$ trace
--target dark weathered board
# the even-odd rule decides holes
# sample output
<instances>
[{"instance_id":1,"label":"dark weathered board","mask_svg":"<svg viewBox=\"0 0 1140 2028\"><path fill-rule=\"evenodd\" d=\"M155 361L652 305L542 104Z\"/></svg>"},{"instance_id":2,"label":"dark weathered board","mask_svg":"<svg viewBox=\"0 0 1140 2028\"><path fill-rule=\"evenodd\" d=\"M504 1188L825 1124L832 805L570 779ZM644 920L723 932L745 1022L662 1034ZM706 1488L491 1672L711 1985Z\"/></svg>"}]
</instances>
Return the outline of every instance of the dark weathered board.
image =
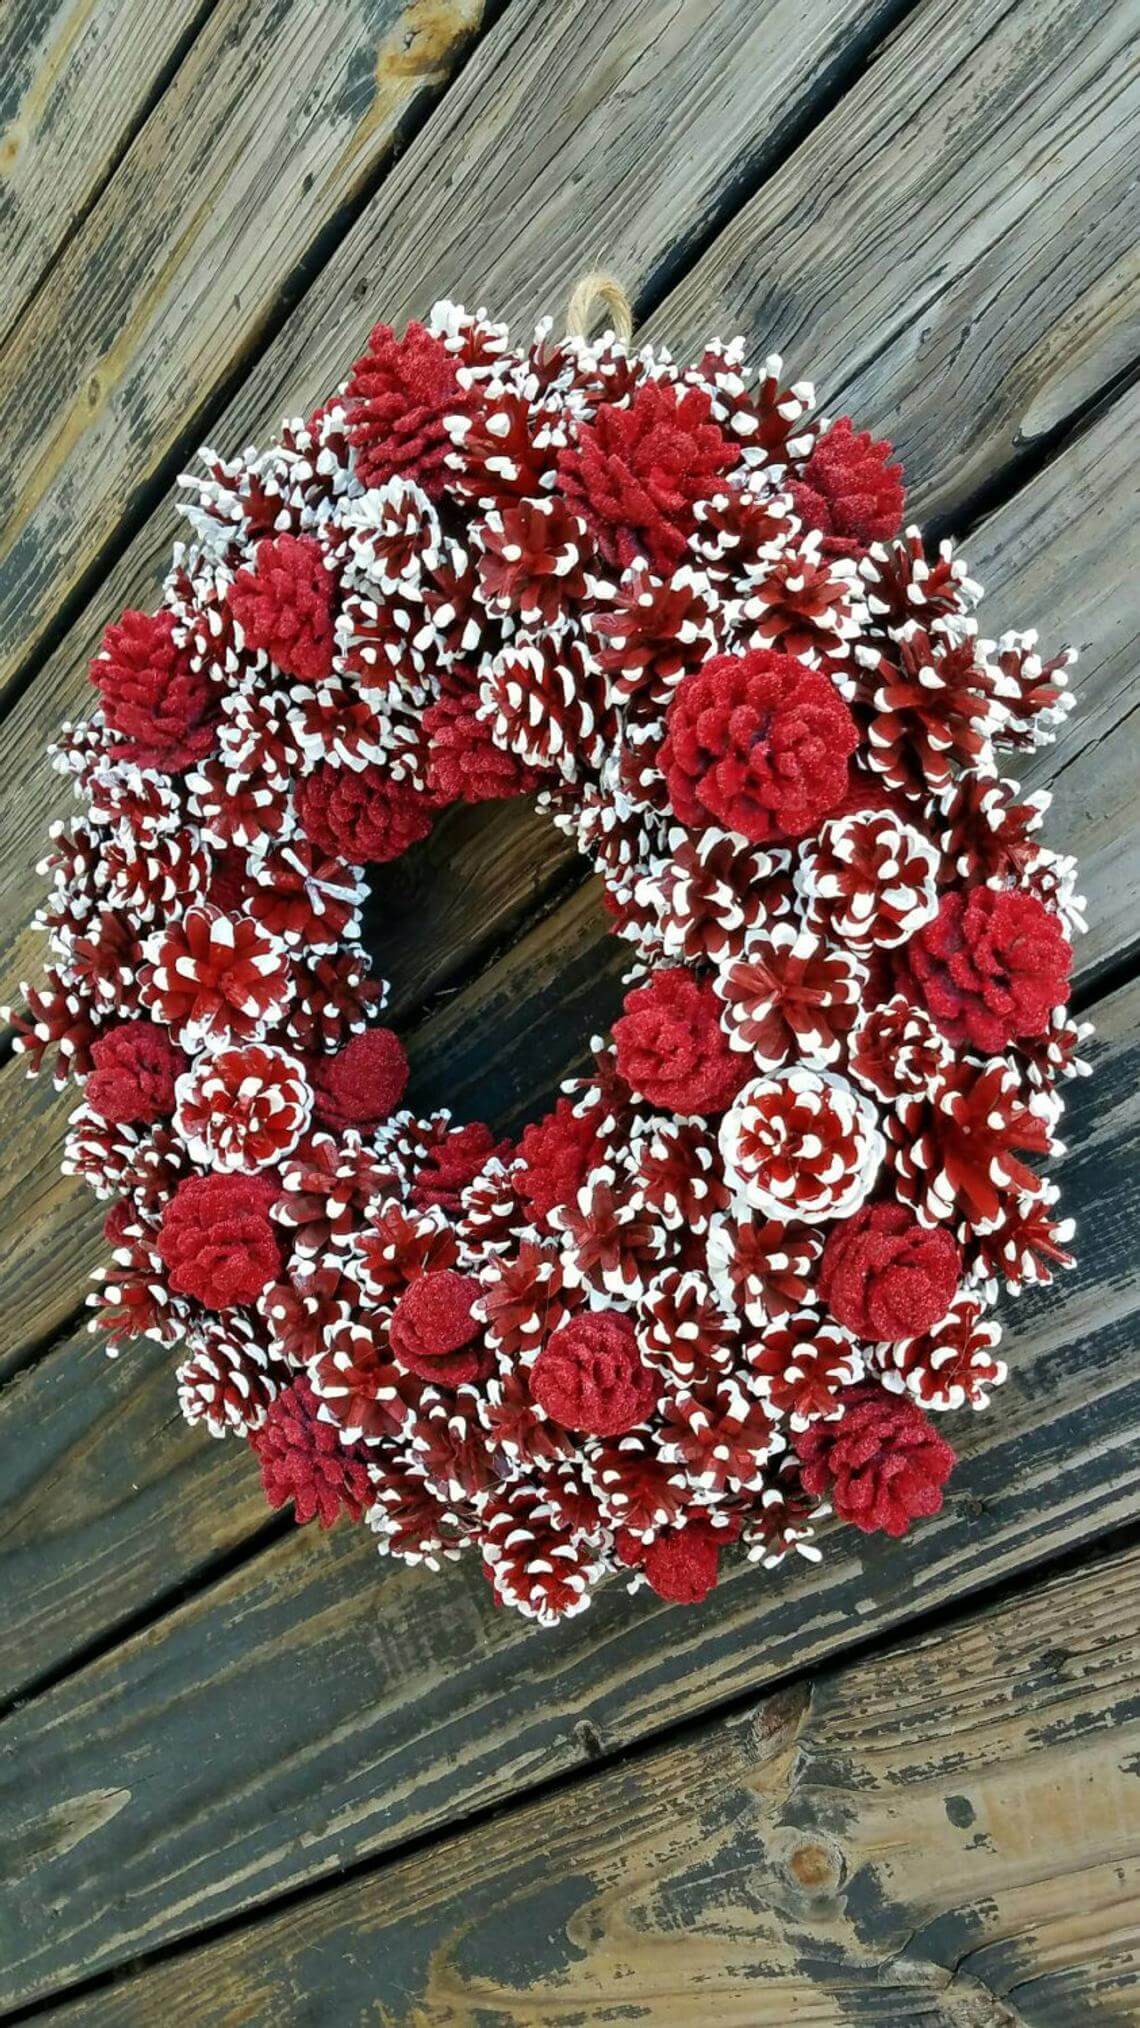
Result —
<instances>
[{"instance_id":1,"label":"dark weathered board","mask_svg":"<svg viewBox=\"0 0 1140 2028\"><path fill-rule=\"evenodd\" d=\"M799 1562L772 1576L739 1569L699 1608L677 1610L609 1585L584 1616L547 1633L495 1608L480 1572L463 1564L441 1576L379 1564L363 1532L294 1533L10 1716L0 1734L0 1868L10 1883L0 1903L0 2002L13 2005L238 1912L652 1734L936 1607L1091 1540L1134 1517L1140 1478L1138 1301L1129 1253L1140 1212L1137 1141L1140 1124L1140 984L1102 1003L1096 1076L1074 1092L1065 1180L1069 1203L1082 1219L1081 1265L1059 1299L1022 1297L1009 1318L1010 1383L990 1414L952 1420L961 1459L944 1512L899 1543L835 1532L818 1570Z\"/></svg>"},{"instance_id":2,"label":"dark weathered board","mask_svg":"<svg viewBox=\"0 0 1140 2028\"><path fill-rule=\"evenodd\" d=\"M1035 786L1056 781L1059 800L1048 830L1057 846L1080 853L1092 927L1078 954L1084 979L1138 943L1134 892L1138 849L1132 791L1140 745L1131 705L1139 614L1130 575L1119 567L1136 525L1138 478L1132 448L1140 421L1140 389L1133 388L974 533L966 553L988 589L983 615L988 631L1056 614L1084 655L1078 673L1080 708L1030 771ZM443 1002L418 1052L413 1098L431 1108L446 1097L459 1117L489 1115L512 1126L548 1094L614 1010L628 954L607 934L607 920L589 889L574 892L483 975ZM508 810L456 813L443 836L471 842L447 860L437 895L429 879L440 864L430 841L404 866L383 871L376 910L387 915L387 933L373 947L394 981L396 1016L410 1012L418 990L437 983L477 948L485 959L496 925L521 918L569 863L542 819ZM28 1235L0 1266L0 1300L9 1319L0 1370L17 1362L29 1344L62 1327L81 1298L83 1279L98 1252L98 1214L83 1186L57 1176L64 1107L43 1083L28 1084L15 1060L0 1070L0 1110L14 1159L0 1179L0 1214L14 1235Z\"/></svg>"},{"instance_id":3,"label":"dark weathered board","mask_svg":"<svg viewBox=\"0 0 1140 2028\"><path fill-rule=\"evenodd\" d=\"M6 337L78 220L94 201L209 13L213 0L47 0L9 0L0 12L0 236L4 257L4 284L0 299L0 343Z\"/></svg>"},{"instance_id":4,"label":"dark weathered board","mask_svg":"<svg viewBox=\"0 0 1140 2028\"><path fill-rule=\"evenodd\" d=\"M44 2016L92 2028L232 2028L246 2022L384 2024L386 2028L578 2028L611 2020L665 2028L783 2028L790 2022L861 2028L1130 2028L1140 1999L1140 1781L1140 1553L1133 1548L853 1664L802 1678L684 1739L597 1774L156 1968Z\"/></svg>"},{"instance_id":5,"label":"dark weathered board","mask_svg":"<svg viewBox=\"0 0 1140 2028\"><path fill-rule=\"evenodd\" d=\"M175 1601L189 1574L200 1579L239 1544L248 1549L273 1521L245 1447L208 1439L185 1423L177 1407L170 1350L142 1340L112 1363L102 1340L81 1327L0 1392L0 1706L31 1680L99 1640L156 1600Z\"/></svg>"},{"instance_id":6,"label":"dark weathered board","mask_svg":"<svg viewBox=\"0 0 1140 2028\"><path fill-rule=\"evenodd\" d=\"M0 688L23 668L54 614L94 566L123 519L159 473L171 480L197 418L235 376L319 260L322 236L342 230L352 207L371 189L401 134L449 79L483 18L483 0L345 0L330 9L302 0L220 0L156 109L0 353L0 424L10 488L0 538Z\"/></svg>"},{"instance_id":7,"label":"dark weathered board","mask_svg":"<svg viewBox=\"0 0 1140 2028\"><path fill-rule=\"evenodd\" d=\"M208 410L216 410L281 311L281 293L321 259L305 235L344 228L344 207L368 187L394 130L424 87L441 85L483 11L482 0L414 0L409 16L395 0L355 0L330 11L299 0L222 0L160 108L0 362L0 431L8 437L15 499L0 546L0 685L25 664L64 596L82 582L129 507ZM561 175L542 218L547 273L564 259L560 213L571 212L570 237L581 237L575 213L591 141L588 99L546 107L560 76L594 90L604 34L606 62L625 84L634 129L653 113L650 145L622 158L643 197L669 137L661 198L682 241L698 228L731 166L740 175L797 110L820 69L848 40L859 9L849 0L814 20L785 0L755 13L709 0L612 6L543 0L541 31L509 13L484 72L482 158L529 196L538 162L561 151ZM312 387L311 401L336 382L371 321L360 269L329 262L321 278L319 323L335 308L352 335ZM520 215L483 177L465 269L479 291L493 279L493 232L507 248ZM620 95L605 94L607 142L621 146ZM509 124L522 71L529 87L528 130ZM650 204L644 258L663 259ZM436 148L451 201L456 157ZM692 122L684 152L673 146L673 120ZM591 232L605 229L605 202L588 213ZM516 49L513 84L495 73ZM321 354L309 346L298 354L315 374ZM708 118L714 81L722 86L715 120ZM76 329L75 298L87 307L86 327ZM201 98L201 123L185 111ZM868 27L889 10L879 0Z\"/></svg>"},{"instance_id":8,"label":"dark weathered board","mask_svg":"<svg viewBox=\"0 0 1140 2028\"><path fill-rule=\"evenodd\" d=\"M265 437L340 381L374 317L420 314L438 294L488 302L517 323L562 311L575 277L596 261L599 243L638 297L663 279L779 155L787 134L898 9L898 0L832 0L826 8L804 9L792 0L746 9L732 0L517 0L490 32L418 142L414 143L220 418L213 433L224 448ZM165 500L6 721L0 772L0 1005L40 963L40 941L27 933L29 889L47 823L68 808L68 790L44 771L43 748L63 718L86 710L91 695L86 666L108 620L125 604L153 604L179 523ZM456 943L456 881L449 882L445 837L424 850L432 907L417 920L418 952L472 946L509 928L512 911L486 885L478 857L467 885L472 925ZM518 825L519 866L528 865L536 830L517 809L506 830Z\"/></svg>"}]
</instances>

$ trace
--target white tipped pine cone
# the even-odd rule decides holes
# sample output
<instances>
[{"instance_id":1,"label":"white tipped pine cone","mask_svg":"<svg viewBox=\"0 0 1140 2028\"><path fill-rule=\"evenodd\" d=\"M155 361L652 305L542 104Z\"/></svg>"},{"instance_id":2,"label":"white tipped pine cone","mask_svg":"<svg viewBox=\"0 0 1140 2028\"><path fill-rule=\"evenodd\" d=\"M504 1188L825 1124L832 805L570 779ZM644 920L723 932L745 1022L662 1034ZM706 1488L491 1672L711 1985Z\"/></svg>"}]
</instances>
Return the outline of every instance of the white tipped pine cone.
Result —
<instances>
[{"instance_id":1,"label":"white tipped pine cone","mask_svg":"<svg viewBox=\"0 0 1140 2028\"><path fill-rule=\"evenodd\" d=\"M204 1054L176 1082L175 1126L193 1160L205 1169L251 1171L274 1165L294 1149L311 1115L313 1094L300 1061L277 1047L257 1044Z\"/></svg>"},{"instance_id":2,"label":"white tipped pine cone","mask_svg":"<svg viewBox=\"0 0 1140 2028\"><path fill-rule=\"evenodd\" d=\"M493 727L495 737L526 763L572 784L600 766L614 728L605 675L581 642L552 632L529 637L519 636L485 662L480 681L481 713Z\"/></svg>"},{"instance_id":3,"label":"white tipped pine cone","mask_svg":"<svg viewBox=\"0 0 1140 2028\"><path fill-rule=\"evenodd\" d=\"M774 1071L789 1060L824 1066L840 1058L845 1037L856 1019L866 982L866 968L851 952L827 946L812 932L792 922L777 922L764 932L752 932L739 955L716 975L714 987L725 1008L721 1019L733 1048L753 1056L760 1068Z\"/></svg>"},{"instance_id":4,"label":"white tipped pine cone","mask_svg":"<svg viewBox=\"0 0 1140 2028\"><path fill-rule=\"evenodd\" d=\"M177 1369L178 1401L183 1415L189 1424L204 1423L211 1435L219 1438L231 1433L244 1436L261 1426L278 1391L278 1382L271 1370L271 1357L248 1322L238 1315L202 1323L189 1356Z\"/></svg>"},{"instance_id":5,"label":"white tipped pine cone","mask_svg":"<svg viewBox=\"0 0 1140 2028\"><path fill-rule=\"evenodd\" d=\"M874 1108L837 1073L794 1067L755 1080L746 1085L722 1120L720 1144L729 1180L751 1206L772 1218L813 1223L850 1216L867 1198L884 1156L884 1143Z\"/></svg>"},{"instance_id":6,"label":"white tipped pine cone","mask_svg":"<svg viewBox=\"0 0 1140 2028\"><path fill-rule=\"evenodd\" d=\"M605 1570L595 1542L558 1521L550 1504L525 1485L507 1488L489 1500L483 1515L482 1552L497 1598L545 1626L582 1612L589 1605L591 1590Z\"/></svg>"},{"instance_id":7,"label":"white tipped pine cone","mask_svg":"<svg viewBox=\"0 0 1140 2028\"><path fill-rule=\"evenodd\" d=\"M807 905L808 922L816 929L860 951L901 946L937 914L940 856L934 844L890 811L866 810L825 822L817 838L802 849L796 884Z\"/></svg>"},{"instance_id":8,"label":"white tipped pine cone","mask_svg":"<svg viewBox=\"0 0 1140 2028\"><path fill-rule=\"evenodd\" d=\"M944 1317L927 1333L875 1348L884 1387L896 1392L907 1390L926 1408L938 1411L956 1410L968 1406L978 1411L988 1406L990 1391L1005 1381L1009 1368L996 1354L1003 1334L999 1323L985 1314L984 1304L968 1293L958 1294Z\"/></svg>"}]
</instances>

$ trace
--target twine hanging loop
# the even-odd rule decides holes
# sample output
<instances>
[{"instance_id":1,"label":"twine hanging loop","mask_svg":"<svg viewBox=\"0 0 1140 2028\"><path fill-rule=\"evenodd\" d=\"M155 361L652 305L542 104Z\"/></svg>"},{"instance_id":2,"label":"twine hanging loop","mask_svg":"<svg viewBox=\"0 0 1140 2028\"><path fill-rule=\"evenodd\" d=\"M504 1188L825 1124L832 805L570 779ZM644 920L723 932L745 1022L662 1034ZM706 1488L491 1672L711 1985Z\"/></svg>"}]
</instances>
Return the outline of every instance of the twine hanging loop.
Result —
<instances>
[{"instance_id":1,"label":"twine hanging loop","mask_svg":"<svg viewBox=\"0 0 1140 2028\"><path fill-rule=\"evenodd\" d=\"M614 334L623 344L627 344L632 336L634 319L631 304L623 286L616 278L602 271L584 274L574 286L568 303L566 326L567 336L587 337L597 317L599 306L604 309Z\"/></svg>"}]
</instances>

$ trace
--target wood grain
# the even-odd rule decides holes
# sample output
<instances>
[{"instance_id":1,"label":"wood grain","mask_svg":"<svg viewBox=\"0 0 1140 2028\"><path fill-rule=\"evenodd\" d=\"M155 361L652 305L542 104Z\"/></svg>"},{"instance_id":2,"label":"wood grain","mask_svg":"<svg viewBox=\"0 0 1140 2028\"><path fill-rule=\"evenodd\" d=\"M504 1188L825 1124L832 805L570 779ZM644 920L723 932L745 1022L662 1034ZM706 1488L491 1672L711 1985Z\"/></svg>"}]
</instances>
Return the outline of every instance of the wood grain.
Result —
<instances>
[{"instance_id":1,"label":"wood grain","mask_svg":"<svg viewBox=\"0 0 1140 2028\"><path fill-rule=\"evenodd\" d=\"M110 1362L103 1341L81 1328L0 1391L0 1483L4 1487L0 1540L0 1703L93 1642L105 1640L143 1607L174 1600L189 1577L200 1578L233 1548L250 1545L273 1521L244 1446L208 1439L183 1421L176 1402L170 1350L142 1340Z\"/></svg>"},{"instance_id":2,"label":"wood grain","mask_svg":"<svg viewBox=\"0 0 1140 2028\"><path fill-rule=\"evenodd\" d=\"M815 377L832 414L849 405L893 440L911 479L911 507L924 516L970 496L1066 423L1135 356L1140 282L1140 191L1129 160L1140 101L1140 52L1130 0L1056 0L993 7L947 1L915 10L836 111L809 134L782 176L771 178L731 221L646 327L684 353L710 330L747 330Z\"/></svg>"},{"instance_id":3,"label":"wood grain","mask_svg":"<svg viewBox=\"0 0 1140 2028\"><path fill-rule=\"evenodd\" d=\"M442 80L483 11L481 0L410 0L340 0L329 10L298 0L224 0L141 139L0 364L0 429L10 437L13 497L0 547L0 689L28 660L61 602L83 579L141 491L166 468L199 414L215 416L236 373L256 351L281 286L303 269L313 241L363 185L418 94ZM491 291L504 254L535 292L556 271L555 306L569 288L568 271L621 208L590 147L622 166L624 210L646 223L628 225L614 258L632 241L632 280L700 228L730 171L744 176L803 107L822 66L893 10L884 0L864 9L851 0L808 12L782 0L751 12L723 0L533 0L503 23L476 87L481 125L471 157L461 163L449 117L432 131L433 185L445 241L434 246L430 199L398 232L413 297L423 307L427 248L445 293ZM287 379L266 413L252 385L216 427L228 445L275 427L283 408L313 403L341 379L375 316L396 307L397 281L371 263L378 221L390 222L404 184L378 194L373 222L324 270L315 305L273 352ZM520 264L517 239L526 222L545 248ZM465 233L455 213L457 171L469 192ZM336 349L312 342L314 325L340 334ZM656 205L631 204L651 187L662 164ZM692 134L683 152L673 145L676 121ZM659 213L671 216L674 232L662 241Z\"/></svg>"},{"instance_id":4,"label":"wood grain","mask_svg":"<svg viewBox=\"0 0 1140 2028\"><path fill-rule=\"evenodd\" d=\"M51 0L9 0L0 14L0 232L4 248L4 287L0 303L0 343L6 337L81 215L95 200L183 53L210 12L211 0Z\"/></svg>"},{"instance_id":5,"label":"wood grain","mask_svg":"<svg viewBox=\"0 0 1140 2028\"><path fill-rule=\"evenodd\" d=\"M46 626L220 385L239 369L328 230L374 178L418 105L436 94L459 62L482 18L483 0L339 0L328 8L297 0L220 0L173 81L0 355L0 437L5 441L8 495L0 541L0 688L22 667Z\"/></svg>"},{"instance_id":6,"label":"wood grain","mask_svg":"<svg viewBox=\"0 0 1140 2028\"><path fill-rule=\"evenodd\" d=\"M1009 1320L1010 1381L994 1412L947 1425L962 1455L944 1511L900 1544L836 1532L819 1569L736 1570L699 1609L676 1609L605 1587L586 1616L545 1634L494 1608L479 1571L465 1564L440 1576L379 1565L362 1532L292 1535L12 1715L0 1730L0 1865L9 1884L0 1907L0 2003L13 2006L424 1833L775 1680L933 1607L1036 1565L1135 1517L1140 1474L1138 1291L1127 1263L1140 1208L1136 1147L1140 1122L1140 984L1103 1003L1096 1075L1075 1094L1065 1180L1069 1204L1082 1217L1081 1266L1058 1299L1022 1297Z\"/></svg>"},{"instance_id":7,"label":"wood grain","mask_svg":"<svg viewBox=\"0 0 1140 2028\"><path fill-rule=\"evenodd\" d=\"M654 2028L825 2028L1072 2028L1134 2024L1140 1969L1140 1715L1134 1689L1140 1658L1140 1552L1132 1548L871 1658L799 1680L682 1741L581 1779L556 1793L67 2007L47 2010L46 2021L109 2028L329 2020L398 2028L559 2028L626 2019Z\"/></svg>"}]
</instances>

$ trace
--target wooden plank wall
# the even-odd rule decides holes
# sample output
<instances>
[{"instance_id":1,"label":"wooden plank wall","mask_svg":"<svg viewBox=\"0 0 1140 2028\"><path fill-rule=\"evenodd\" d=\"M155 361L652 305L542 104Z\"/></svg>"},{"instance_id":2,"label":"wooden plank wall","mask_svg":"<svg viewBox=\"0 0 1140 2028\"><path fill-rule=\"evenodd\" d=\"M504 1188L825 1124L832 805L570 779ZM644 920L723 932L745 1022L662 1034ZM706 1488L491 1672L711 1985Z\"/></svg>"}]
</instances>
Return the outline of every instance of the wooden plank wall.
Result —
<instances>
[{"instance_id":1,"label":"wooden plank wall","mask_svg":"<svg viewBox=\"0 0 1140 2028\"><path fill-rule=\"evenodd\" d=\"M626 277L648 332L683 351L738 327L899 442L918 512L966 531L990 629L1050 620L1083 649L1082 710L1031 773L1057 794L1052 834L1082 857L1093 922L1079 981L1100 1028L1096 1078L1074 1096L1065 1187L1083 1218L1082 1263L1059 1303L1025 1297L1010 1318L1012 1380L992 1413L955 1430L964 1460L943 1515L901 1545L833 1539L822 1567L739 1573L693 1613L606 1591L587 1616L550 1636L495 1613L478 1573L389 1570L357 1534L315 1538L267 1515L245 1457L180 1425L163 1353L144 1345L107 1371L80 1318L100 1221L87 1196L56 1174L63 1105L10 1061L0 1071L4 1131L1 1391L0 1725L0 2006L92 2021L582 2022L621 2008L652 2022L1114 2023L1135 2019L1135 1883L1140 1847L1126 1674L1135 1644L1138 1331L1128 1252L1138 1219L1134 743L1136 430L1137 200L1130 155L1140 89L1131 6L1055 0L740 5L740 0L344 0L322 40L306 3L215 7L166 18L101 139L78 143L52 212L26 200L61 144L49 121L25 180L23 317L0 326L0 407L12 442L12 499L0 545L6 715L0 757L0 1001L39 963L28 873L64 793L38 757L58 718L85 709L85 664L109 615L151 595L174 527L165 491L199 424L223 447L260 436L333 385L374 317L412 314L446 291L527 322L600 255ZM392 975L420 1099L519 1123L614 1011L621 957L564 847L521 806L450 818L386 887L375 947ZM93 89L81 10L56 6L34 46L71 93ZM946 1623L900 1647L899 1630L930 1614ZM26 130L47 87L18 83Z\"/></svg>"}]
</instances>

